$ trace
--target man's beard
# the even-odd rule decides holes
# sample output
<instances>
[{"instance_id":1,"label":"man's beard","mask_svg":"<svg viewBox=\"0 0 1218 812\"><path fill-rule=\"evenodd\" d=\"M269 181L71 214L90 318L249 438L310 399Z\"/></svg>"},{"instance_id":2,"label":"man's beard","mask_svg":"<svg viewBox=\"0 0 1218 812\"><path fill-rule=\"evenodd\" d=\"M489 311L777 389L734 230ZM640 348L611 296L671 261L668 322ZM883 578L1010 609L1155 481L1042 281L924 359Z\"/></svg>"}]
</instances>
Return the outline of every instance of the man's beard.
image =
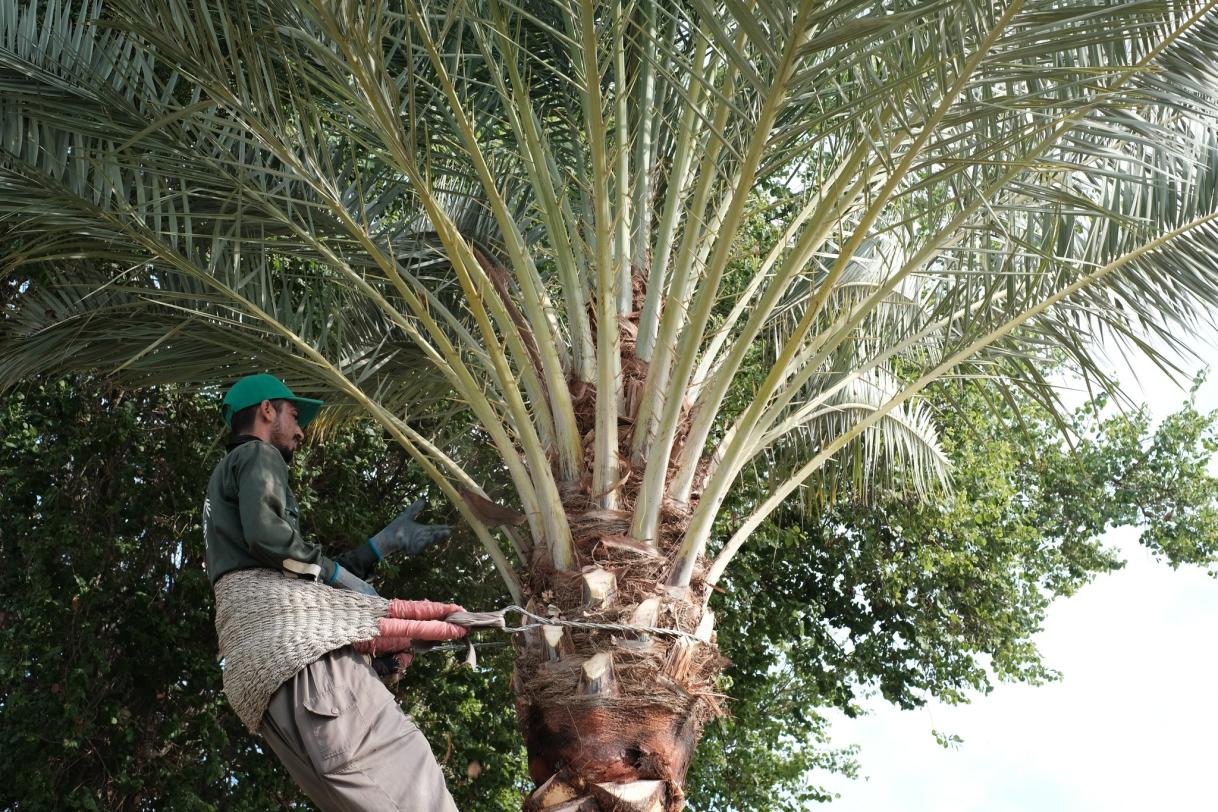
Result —
<instances>
[{"instance_id":1,"label":"man's beard","mask_svg":"<svg viewBox=\"0 0 1218 812\"><path fill-rule=\"evenodd\" d=\"M275 423L272 427L270 442L280 453L286 463L291 463L294 453L293 442L290 436L285 439L285 433L280 428L279 424Z\"/></svg>"}]
</instances>

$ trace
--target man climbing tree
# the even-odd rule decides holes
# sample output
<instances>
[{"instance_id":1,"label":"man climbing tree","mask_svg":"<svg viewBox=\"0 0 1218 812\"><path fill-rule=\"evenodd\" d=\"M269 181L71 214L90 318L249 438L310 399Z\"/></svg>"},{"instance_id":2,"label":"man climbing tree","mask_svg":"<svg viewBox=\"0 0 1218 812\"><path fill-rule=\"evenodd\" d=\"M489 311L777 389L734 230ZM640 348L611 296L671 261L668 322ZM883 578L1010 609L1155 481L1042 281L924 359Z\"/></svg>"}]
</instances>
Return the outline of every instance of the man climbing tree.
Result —
<instances>
[{"instance_id":1,"label":"man climbing tree","mask_svg":"<svg viewBox=\"0 0 1218 812\"><path fill-rule=\"evenodd\" d=\"M449 527L416 524L421 499L365 544L332 560L300 533L298 505L288 485L288 464L323 402L297 396L279 379L263 373L239 379L224 399L224 416L232 432L229 451L210 477L204 508L208 574L216 594L216 617L227 697L248 728L264 738L296 781L322 810L456 810L428 743L377 676L392 676L409 664L411 640L447 640L465 635L465 628L439 620L462 607L425 601L395 601L385 608L367 579L382 557L401 550L412 556L449 535ZM392 614L397 624L378 624L377 614ZM364 652L388 651L374 663Z\"/></svg>"}]
</instances>

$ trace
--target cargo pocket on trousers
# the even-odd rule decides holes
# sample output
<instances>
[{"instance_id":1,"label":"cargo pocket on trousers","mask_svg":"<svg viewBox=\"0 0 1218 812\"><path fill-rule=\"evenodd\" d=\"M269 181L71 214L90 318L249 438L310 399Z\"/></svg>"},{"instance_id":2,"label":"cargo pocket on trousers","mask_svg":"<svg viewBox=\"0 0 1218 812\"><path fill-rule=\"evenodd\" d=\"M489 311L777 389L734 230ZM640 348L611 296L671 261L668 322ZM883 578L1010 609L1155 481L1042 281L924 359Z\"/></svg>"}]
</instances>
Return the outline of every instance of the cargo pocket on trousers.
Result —
<instances>
[{"instance_id":1,"label":"cargo pocket on trousers","mask_svg":"<svg viewBox=\"0 0 1218 812\"><path fill-rule=\"evenodd\" d=\"M298 723L308 755L318 773L325 774L336 772L346 766L354 757L359 746L367 732L367 724L357 704L354 692L348 687L336 687L333 692L313 696L303 702L303 708L298 715Z\"/></svg>"}]
</instances>

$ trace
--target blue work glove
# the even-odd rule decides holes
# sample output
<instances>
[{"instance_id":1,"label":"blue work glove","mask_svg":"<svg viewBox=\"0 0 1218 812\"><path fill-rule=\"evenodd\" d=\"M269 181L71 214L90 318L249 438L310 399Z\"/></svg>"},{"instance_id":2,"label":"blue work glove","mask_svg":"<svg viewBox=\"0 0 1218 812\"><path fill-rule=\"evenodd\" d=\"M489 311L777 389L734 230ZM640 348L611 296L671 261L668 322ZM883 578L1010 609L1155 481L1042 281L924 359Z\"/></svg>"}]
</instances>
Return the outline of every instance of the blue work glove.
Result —
<instances>
[{"instance_id":1,"label":"blue work glove","mask_svg":"<svg viewBox=\"0 0 1218 812\"><path fill-rule=\"evenodd\" d=\"M336 588L346 589L370 596L378 596L376 590L369 584L335 562L335 571L328 583Z\"/></svg>"},{"instance_id":2,"label":"blue work glove","mask_svg":"<svg viewBox=\"0 0 1218 812\"><path fill-rule=\"evenodd\" d=\"M446 525L426 525L417 523L413 520L422 510L425 505L425 500L421 498L414 502L385 528L369 540L369 545L379 560L397 551L403 551L412 556L417 555L430 545L448 537L451 529Z\"/></svg>"}]
</instances>

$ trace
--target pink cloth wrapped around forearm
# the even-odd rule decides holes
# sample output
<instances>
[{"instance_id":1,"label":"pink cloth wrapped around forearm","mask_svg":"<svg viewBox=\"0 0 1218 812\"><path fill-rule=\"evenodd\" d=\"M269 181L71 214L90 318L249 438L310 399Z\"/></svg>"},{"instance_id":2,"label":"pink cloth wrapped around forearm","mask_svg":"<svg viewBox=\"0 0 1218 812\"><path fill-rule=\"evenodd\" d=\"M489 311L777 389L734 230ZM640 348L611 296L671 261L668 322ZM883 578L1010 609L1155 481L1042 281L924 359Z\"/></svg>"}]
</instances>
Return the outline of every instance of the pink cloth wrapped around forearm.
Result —
<instances>
[{"instance_id":1,"label":"pink cloth wrapped around forearm","mask_svg":"<svg viewBox=\"0 0 1218 812\"><path fill-rule=\"evenodd\" d=\"M424 600L407 600L395 599L390 601L388 615L378 622L378 635L374 639L355 643L356 650L366 653L377 654L408 651L415 640L426 641L446 641L466 636L467 631L465 627L445 622L441 619L451 614L464 612L463 608L456 604L435 602Z\"/></svg>"},{"instance_id":2,"label":"pink cloth wrapped around forearm","mask_svg":"<svg viewBox=\"0 0 1218 812\"><path fill-rule=\"evenodd\" d=\"M440 620L451 614L465 611L460 605L449 603L442 603L423 600L412 600L392 599L389 604L388 615L391 618L425 621L430 620Z\"/></svg>"},{"instance_id":3,"label":"pink cloth wrapped around forearm","mask_svg":"<svg viewBox=\"0 0 1218 812\"><path fill-rule=\"evenodd\" d=\"M440 621L413 621L389 618L385 618L380 621L380 634L371 640L359 641L353 644L355 649L362 652L375 654L402 651L411 648L413 641L445 641L463 637L468 633L465 628Z\"/></svg>"},{"instance_id":4,"label":"pink cloth wrapped around forearm","mask_svg":"<svg viewBox=\"0 0 1218 812\"><path fill-rule=\"evenodd\" d=\"M466 636L468 632L466 628L439 620L409 620L389 617L381 619L378 624L380 632L379 637L396 638L408 638L425 641L446 641Z\"/></svg>"},{"instance_id":5,"label":"pink cloth wrapped around forearm","mask_svg":"<svg viewBox=\"0 0 1218 812\"><path fill-rule=\"evenodd\" d=\"M413 641L441 641L457 639L466 635L468 631L463 627L437 620L425 621L384 618L379 621L380 634L371 640L360 641L353 644L356 650L364 653L377 654L405 651L411 648Z\"/></svg>"},{"instance_id":6,"label":"pink cloth wrapped around forearm","mask_svg":"<svg viewBox=\"0 0 1218 812\"><path fill-rule=\"evenodd\" d=\"M415 640L438 642L466 637L469 628L505 628L504 609L498 612L468 613L460 605L422 600L392 599L389 604L387 616L378 621L378 635L373 639L354 643L354 649L374 655L400 652L402 669L409 663L409 652Z\"/></svg>"}]
</instances>

